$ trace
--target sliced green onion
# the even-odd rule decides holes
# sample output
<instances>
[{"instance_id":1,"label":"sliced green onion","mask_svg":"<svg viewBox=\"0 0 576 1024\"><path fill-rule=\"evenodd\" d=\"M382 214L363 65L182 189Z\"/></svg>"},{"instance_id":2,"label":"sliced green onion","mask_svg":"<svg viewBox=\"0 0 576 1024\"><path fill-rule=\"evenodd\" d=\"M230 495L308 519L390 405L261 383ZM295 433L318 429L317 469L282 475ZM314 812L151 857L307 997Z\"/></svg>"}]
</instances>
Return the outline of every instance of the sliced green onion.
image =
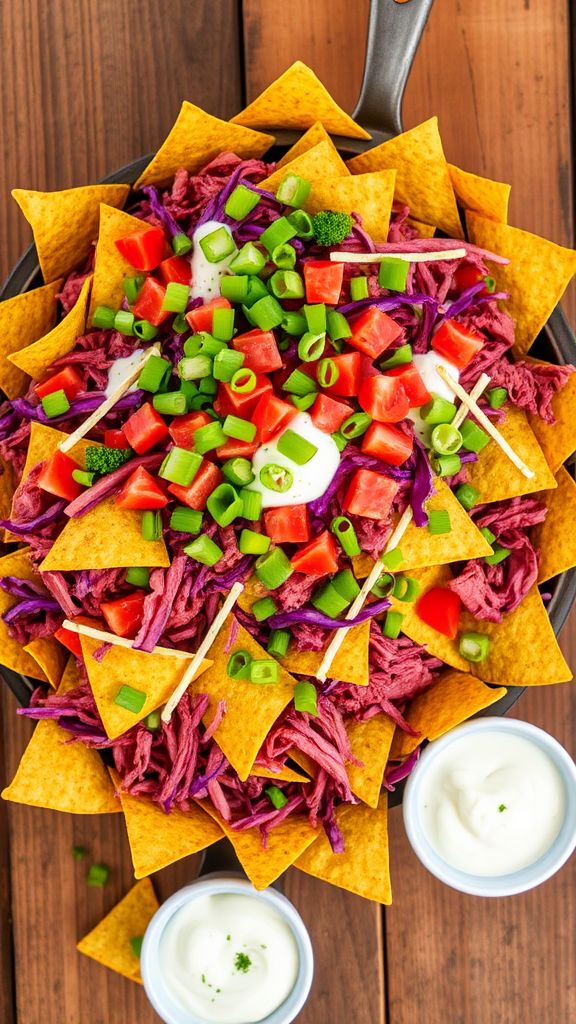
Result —
<instances>
[{"instance_id":1,"label":"sliced green onion","mask_svg":"<svg viewBox=\"0 0 576 1024\"><path fill-rule=\"evenodd\" d=\"M196 475L203 461L201 454L175 446L166 455L159 469L158 473L161 478L184 487L188 487Z\"/></svg>"},{"instance_id":2,"label":"sliced green onion","mask_svg":"<svg viewBox=\"0 0 576 1024\"><path fill-rule=\"evenodd\" d=\"M330 529L337 539L344 553L350 557L361 554L361 551L352 521L344 516L337 516L332 521L330 525Z\"/></svg>"},{"instance_id":3,"label":"sliced green onion","mask_svg":"<svg viewBox=\"0 0 576 1024\"><path fill-rule=\"evenodd\" d=\"M460 635L459 644L459 652L462 657L468 661L473 662L482 662L487 658L490 647L490 639L488 635L476 632L466 632Z\"/></svg>"},{"instance_id":4,"label":"sliced green onion","mask_svg":"<svg viewBox=\"0 0 576 1024\"><path fill-rule=\"evenodd\" d=\"M255 565L255 574L264 587L269 590L274 590L281 586L292 575L293 569L289 560L281 547L275 547L268 552L257 559Z\"/></svg>"},{"instance_id":5,"label":"sliced green onion","mask_svg":"<svg viewBox=\"0 0 576 1024\"><path fill-rule=\"evenodd\" d=\"M75 860L80 860L84 859L87 854L87 851L85 847L78 845L72 846L72 855Z\"/></svg>"},{"instance_id":6,"label":"sliced green onion","mask_svg":"<svg viewBox=\"0 0 576 1024\"><path fill-rule=\"evenodd\" d=\"M243 507L242 517L247 520L252 521L259 521L262 509L262 495L259 491L255 491L244 488L242 488L239 493L240 498L242 499Z\"/></svg>"},{"instance_id":7,"label":"sliced green onion","mask_svg":"<svg viewBox=\"0 0 576 1024\"><path fill-rule=\"evenodd\" d=\"M301 370L295 369L290 375L283 384L283 390L287 392L301 397L310 394L316 395L316 385L313 379Z\"/></svg>"},{"instance_id":8,"label":"sliced green onion","mask_svg":"<svg viewBox=\"0 0 576 1024\"><path fill-rule=\"evenodd\" d=\"M181 256L187 254L192 248L193 244L191 239L183 232L178 232L172 240L172 248L175 254Z\"/></svg>"},{"instance_id":9,"label":"sliced green onion","mask_svg":"<svg viewBox=\"0 0 576 1024\"><path fill-rule=\"evenodd\" d=\"M298 344L298 356L302 361L307 362L316 361L322 356L325 345L325 333L315 334L306 332L301 338Z\"/></svg>"},{"instance_id":10,"label":"sliced green onion","mask_svg":"<svg viewBox=\"0 0 576 1024\"><path fill-rule=\"evenodd\" d=\"M255 275L259 274L266 264L266 257L254 243L249 241L242 247L229 265L229 269L236 274L247 275Z\"/></svg>"},{"instance_id":11,"label":"sliced green onion","mask_svg":"<svg viewBox=\"0 0 576 1024\"><path fill-rule=\"evenodd\" d=\"M235 220L240 220L244 218L253 210L260 200L260 194L242 184L238 184L226 201L224 208L226 215Z\"/></svg>"},{"instance_id":12,"label":"sliced green onion","mask_svg":"<svg viewBox=\"0 0 576 1024\"><path fill-rule=\"evenodd\" d=\"M441 423L434 427L431 434L431 444L434 451L441 455L453 455L457 453L462 445L462 435L458 429L448 423Z\"/></svg>"},{"instance_id":13,"label":"sliced green onion","mask_svg":"<svg viewBox=\"0 0 576 1024\"><path fill-rule=\"evenodd\" d=\"M193 355L197 354L193 350L197 341L200 343L198 351L208 356L213 359L221 352L227 350L227 346L226 342L218 339L207 332L202 332L193 336L185 342L184 350L186 355Z\"/></svg>"},{"instance_id":14,"label":"sliced green onion","mask_svg":"<svg viewBox=\"0 0 576 1024\"><path fill-rule=\"evenodd\" d=\"M255 326L264 331L268 331L280 325L284 317L284 311L274 296L269 294L265 297L258 299L250 309L250 315Z\"/></svg>"},{"instance_id":15,"label":"sliced green onion","mask_svg":"<svg viewBox=\"0 0 576 1024\"><path fill-rule=\"evenodd\" d=\"M482 527L479 531L489 545L492 546L496 540L496 536L490 529L486 527Z\"/></svg>"},{"instance_id":16,"label":"sliced green onion","mask_svg":"<svg viewBox=\"0 0 576 1024\"><path fill-rule=\"evenodd\" d=\"M161 724L161 713L160 709L156 709L148 714L144 719L143 722L147 729L151 731L155 731L159 729Z\"/></svg>"},{"instance_id":17,"label":"sliced green onion","mask_svg":"<svg viewBox=\"0 0 576 1024\"><path fill-rule=\"evenodd\" d=\"M137 275L133 276L126 276L123 281L123 291L129 305L133 305L136 301L141 288L144 282L144 275Z\"/></svg>"},{"instance_id":18,"label":"sliced green onion","mask_svg":"<svg viewBox=\"0 0 576 1024\"><path fill-rule=\"evenodd\" d=\"M427 424L432 425L447 423L451 423L456 413L456 406L436 393L432 393L431 400L420 407L420 416Z\"/></svg>"},{"instance_id":19,"label":"sliced green onion","mask_svg":"<svg viewBox=\"0 0 576 1024\"><path fill-rule=\"evenodd\" d=\"M368 287L368 280L366 276L362 275L350 278L350 296L352 301L360 301L367 298L369 294Z\"/></svg>"},{"instance_id":20,"label":"sliced green onion","mask_svg":"<svg viewBox=\"0 0 576 1024\"><path fill-rule=\"evenodd\" d=\"M472 452L479 453L487 446L490 440L490 436L475 423L467 418L462 424L460 428L462 439L463 447Z\"/></svg>"},{"instance_id":21,"label":"sliced green onion","mask_svg":"<svg viewBox=\"0 0 576 1024\"><path fill-rule=\"evenodd\" d=\"M269 294L265 283L259 277L251 275L248 280L248 291L246 303L246 306L250 309L259 299L264 298Z\"/></svg>"},{"instance_id":22,"label":"sliced green onion","mask_svg":"<svg viewBox=\"0 0 576 1024\"><path fill-rule=\"evenodd\" d=\"M313 304L304 304L303 311L308 327L308 331L313 334L325 334L327 329L327 313L325 303L317 303Z\"/></svg>"},{"instance_id":23,"label":"sliced green onion","mask_svg":"<svg viewBox=\"0 0 576 1024\"><path fill-rule=\"evenodd\" d=\"M350 416L341 424L340 433L348 440L362 436L366 432L372 421L372 417L366 413L362 412L358 412Z\"/></svg>"},{"instance_id":24,"label":"sliced green onion","mask_svg":"<svg viewBox=\"0 0 576 1024\"><path fill-rule=\"evenodd\" d=\"M494 409L500 409L506 402L508 398L508 392L506 388L502 387L496 387L488 390L486 393L486 397L491 408Z\"/></svg>"},{"instance_id":25,"label":"sliced green onion","mask_svg":"<svg viewBox=\"0 0 576 1024\"><path fill-rule=\"evenodd\" d=\"M169 416L175 416L184 414L187 409L187 396L181 391L156 394L153 397L152 402L154 409L162 415Z\"/></svg>"},{"instance_id":26,"label":"sliced green onion","mask_svg":"<svg viewBox=\"0 0 576 1024\"><path fill-rule=\"evenodd\" d=\"M88 472L80 469L74 469L72 472L72 476L74 480L78 483L83 486L88 487L92 486L94 479L95 473Z\"/></svg>"},{"instance_id":27,"label":"sliced green onion","mask_svg":"<svg viewBox=\"0 0 576 1024\"><path fill-rule=\"evenodd\" d=\"M185 506L176 506L172 511L169 524L171 529L179 532L183 532L191 534L197 534L201 530L203 519L203 513Z\"/></svg>"},{"instance_id":28,"label":"sliced green onion","mask_svg":"<svg viewBox=\"0 0 576 1024\"><path fill-rule=\"evenodd\" d=\"M271 630L270 637L267 646L267 652L277 659L286 655L291 637L290 630L286 629Z\"/></svg>"},{"instance_id":29,"label":"sliced green onion","mask_svg":"<svg viewBox=\"0 0 576 1024\"><path fill-rule=\"evenodd\" d=\"M156 541L161 539L162 535L162 520L159 510L147 510L143 512L142 519L141 530L144 540L149 541Z\"/></svg>"},{"instance_id":30,"label":"sliced green onion","mask_svg":"<svg viewBox=\"0 0 576 1024\"><path fill-rule=\"evenodd\" d=\"M379 364L381 369L383 371L411 363L413 358L412 348L410 344L406 344L398 347L389 358Z\"/></svg>"},{"instance_id":31,"label":"sliced green onion","mask_svg":"<svg viewBox=\"0 0 576 1024\"><path fill-rule=\"evenodd\" d=\"M103 329L110 329L114 327L114 323L116 311L106 306L97 306L92 316L92 326Z\"/></svg>"},{"instance_id":32,"label":"sliced green onion","mask_svg":"<svg viewBox=\"0 0 576 1024\"><path fill-rule=\"evenodd\" d=\"M212 406L212 397L203 393L193 395L189 401L189 409L194 411L203 410L207 411L211 416L216 417L216 414Z\"/></svg>"},{"instance_id":33,"label":"sliced green onion","mask_svg":"<svg viewBox=\"0 0 576 1024\"><path fill-rule=\"evenodd\" d=\"M284 243L275 248L271 254L272 262L282 271L292 271L296 263L296 249L289 243ZM293 297L297 298L301 295L293 296L285 295L280 297L288 298Z\"/></svg>"},{"instance_id":34,"label":"sliced green onion","mask_svg":"<svg viewBox=\"0 0 576 1024\"><path fill-rule=\"evenodd\" d=\"M145 692L136 689L124 683L120 688L114 700L115 704L125 709L134 714L140 713L146 701L147 697Z\"/></svg>"},{"instance_id":35,"label":"sliced green onion","mask_svg":"<svg viewBox=\"0 0 576 1024\"><path fill-rule=\"evenodd\" d=\"M215 379L219 381L230 382L235 373L241 368L245 358L245 354L236 350L227 348L219 352L215 357L213 363L213 375Z\"/></svg>"},{"instance_id":36,"label":"sliced green onion","mask_svg":"<svg viewBox=\"0 0 576 1024\"><path fill-rule=\"evenodd\" d=\"M138 378L137 385L139 389L154 393L158 391L164 380L172 370L172 365L168 360L152 354L147 360Z\"/></svg>"},{"instance_id":37,"label":"sliced green onion","mask_svg":"<svg viewBox=\"0 0 576 1024\"><path fill-rule=\"evenodd\" d=\"M469 511L476 505L480 496L480 491L468 484L465 483L458 486L455 492L455 496L462 506L464 508Z\"/></svg>"},{"instance_id":38,"label":"sliced green onion","mask_svg":"<svg viewBox=\"0 0 576 1024\"><path fill-rule=\"evenodd\" d=\"M184 357L178 364L178 373L181 378L185 380L198 380L212 375L212 361L207 355L199 354L190 358Z\"/></svg>"},{"instance_id":39,"label":"sliced green onion","mask_svg":"<svg viewBox=\"0 0 576 1024\"><path fill-rule=\"evenodd\" d=\"M360 592L360 588L356 579L350 569L344 569L335 574L331 580L331 584L340 595L350 603L355 600Z\"/></svg>"},{"instance_id":40,"label":"sliced green onion","mask_svg":"<svg viewBox=\"0 0 576 1024\"><path fill-rule=\"evenodd\" d=\"M199 384L199 393L213 396L217 394L218 390L218 384L216 380L212 377L206 377L201 380Z\"/></svg>"},{"instance_id":41,"label":"sliced green onion","mask_svg":"<svg viewBox=\"0 0 576 1024\"><path fill-rule=\"evenodd\" d=\"M274 685L279 681L280 667L276 661L271 658L269 659L253 659L250 665L250 681L255 684L260 685Z\"/></svg>"},{"instance_id":42,"label":"sliced green onion","mask_svg":"<svg viewBox=\"0 0 576 1024\"><path fill-rule=\"evenodd\" d=\"M299 238L306 239L312 238L314 234L312 220L311 216L302 210L295 210L287 215L287 219L291 226L295 228L296 233Z\"/></svg>"},{"instance_id":43,"label":"sliced green onion","mask_svg":"<svg viewBox=\"0 0 576 1024\"><path fill-rule=\"evenodd\" d=\"M484 279L485 286L488 293L493 293L496 288L496 282L494 278L490 276L486 276Z\"/></svg>"},{"instance_id":44,"label":"sliced green onion","mask_svg":"<svg viewBox=\"0 0 576 1024\"><path fill-rule=\"evenodd\" d=\"M192 358L198 355L201 350L203 342L206 339L200 334L194 334L185 339L183 347L184 356ZM203 353L207 355L210 353Z\"/></svg>"},{"instance_id":45,"label":"sliced green onion","mask_svg":"<svg viewBox=\"0 0 576 1024\"><path fill-rule=\"evenodd\" d=\"M289 469L281 465L274 463L267 463L260 471L259 477L262 484L270 490L280 493L284 493L289 490L293 483L293 475Z\"/></svg>"},{"instance_id":46,"label":"sliced green onion","mask_svg":"<svg viewBox=\"0 0 576 1024\"><path fill-rule=\"evenodd\" d=\"M250 666L252 661L252 657L248 651L244 650L236 650L230 657L227 664L227 674L230 678L237 679L249 679L250 675Z\"/></svg>"},{"instance_id":47,"label":"sliced green onion","mask_svg":"<svg viewBox=\"0 0 576 1024\"><path fill-rule=\"evenodd\" d=\"M126 336L134 336L134 331L135 317L133 313L123 310L118 310L115 315L114 320L114 329Z\"/></svg>"},{"instance_id":48,"label":"sliced green onion","mask_svg":"<svg viewBox=\"0 0 576 1024\"><path fill-rule=\"evenodd\" d=\"M145 341L151 341L158 336L158 328L145 319L135 320L133 327L134 335ZM186 328L186 324L183 329L184 331Z\"/></svg>"},{"instance_id":49,"label":"sliced green onion","mask_svg":"<svg viewBox=\"0 0 576 1024\"><path fill-rule=\"evenodd\" d=\"M288 798L276 785L272 785L265 788L264 791L273 806L277 809L282 809L288 802Z\"/></svg>"},{"instance_id":50,"label":"sliced green onion","mask_svg":"<svg viewBox=\"0 0 576 1024\"><path fill-rule=\"evenodd\" d=\"M109 879L109 869L107 866L100 864L92 864L89 869L86 878L87 885L91 887L103 887Z\"/></svg>"},{"instance_id":51,"label":"sliced green onion","mask_svg":"<svg viewBox=\"0 0 576 1024\"><path fill-rule=\"evenodd\" d=\"M215 339L228 342L232 339L234 332L235 310L232 308L215 308L213 312L213 320L212 333Z\"/></svg>"},{"instance_id":52,"label":"sliced green onion","mask_svg":"<svg viewBox=\"0 0 576 1024\"><path fill-rule=\"evenodd\" d=\"M230 381L230 387L233 392L238 393L249 393L255 389L257 381L255 372L251 369L243 367L234 373Z\"/></svg>"},{"instance_id":53,"label":"sliced green onion","mask_svg":"<svg viewBox=\"0 0 576 1024\"><path fill-rule=\"evenodd\" d=\"M248 295L249 282L246 276L226 275L220 280L220 292L221 296L225 297L230 301L239 304L244 303Z\"/></svg>"},{"instance_id":54,"label":"sliced green onion","mask_svg":"<svg viewBox=\"0 0 576 1024\"><path fill-rule=\"evenodd\" d=\"M61 389L44 396L41 400L42 407L44 412L47 417L52 418L66 413L70 408L70 404L64 390Z\"/></svg>"},{"instance_id":55,"label":"sliced green onion","mask_svg":"<svg viewBox=\"0 0 576 1024\"><path fill-rule=\"evenodd\" d=\"M134 586L146 588L149 586L150 574L150 569L143 567L131 567L126 570L125 579L127 583Z\"/></svg>"},{"instance_id":56,"label":"sliced green onion","mask_svg":"<svg viewBox=\"0 0 576 1024\"><path fill-rule=\"evenodd\" d=\"M285 332L291 336L300 336L304 334L307 328L306 321L303 315L297 312L289 311L285 311L282 322L282 327Z\"/></svg>"},{"instance_id":57,"label":"sliced green onion","mask_svg":"<svg viewBox=\"0 0 576 1024\"><path fill-rule=\"evenodd\" d=\"M451 533L451 524L449 511L445 509L438 509L436 510L430 510L428 514L428 532L432 535L441 535Z\"/></svg>"},{"instance_id":58,"label":"sliced green onion","mask_svg":"<svg viewBox=\"0 0 576 1024\"><path fill-rule=\"evenodd\" d=\"M387 611L382 626L382 632L385 637L392 639L397 639L400 633L404 616L400 612L394 611Z\"/></svg>"},{"instance_id":59,"label":"sliced green onion","mask_svg":"<svg viewBox=\"0 0 576 1024\"><path fill-rule=\"evenodd\" d=\"M400 292L406 291L408 273L410 266L409 261L391 257L385 259L380 263L378 277L378 283L380 287L389 290Z\"/></svg>"},{"instance_id":60,"label":"sliced green onion","mask_svg":"<svg viewBox=\"0 0 576 1024\"><path fill-rule=\"evenodd\" d=\"M276 197L280 203L296 208L302 207L306 202L309 196L311 189L311 182L289 171L281 181L276 193Z\"/></svg>"},{"instance_id":61,"label":"sliced green onion","mask_svg":"<svg viewBox=\"0 0 576 1024\"><path fill-rule=\"evenodd\" d=\"M226 436L219 421L214 421L201 427L194 431L193 436L194 448L196 452L202 455L223 445L226 443Z\"/></svg>"},{"instance_id":62,"label":"sliced green onion","mask_svg":"<svg viewBox=\"0 0 576 1024\"><path fill-rule=\"evenodd\" d=\"M248 442L252 442L256 435L256 425L249 421L231 414L226 416L222 426L223 432L228 437Z\"/></svg>"},{"instance_id":63,"label":"sliced green onion","mask_svg":"<svg viewBox=\"0 0 576 1024\"><path fill-rule=\"evenodd\" d=\"M318 716L317 695L317 690L313 683L307 680L299 680L296 684L294 690L294 706L297 711L315 716Z\"/></svg>"},{"instance_id":64,"label":"sliced green onion","mask_svg":"<svg viewBox=\"0 0 576 1024\"><path fill-rule=\"evenodd\" d=\"M275 272L269 279L269 286L274 296L279 299L298 299L304 297L304 285L300 274L291 269L283 269Z\"/></svg>"},{"instance_id":65,"label":"sliced green onion","mask_svg":"<svg viewBox=\"0 0 576 1024\"><path fill-rule=\"evenodd\" d=\"M318 451L317 447L305 438L288 428L278 439L276 443L278 452L298 465L304 465L308 463Z\"/></svg>"},{"instance_id":66,"label":"sliced green onion","mask_svg":"<svg viewBox=\"0 0 576 1024\"><path fill-rule=\"evenodd\" d=\"M327 311L327 332L330 338L333 342L345 339L351 337L352 333L351 329L344 315L334 310Z\"/></svg>"},{"instance_id":67,"label":"sliced green onion","mask_svg":"<svg viewBox=\"0 0 576 1024\"><path fill-rule=\"evenodd\" d=\"M338 592L331 581L322 586L311 598L311 604L319 611L332 618L339 618L344 611L349 606L350 602Z\"/></svg>"},{"instance_id":68,"label":"sliced green onion","mask_svg":"<svg viewBox=\"0 0 576 1024\"><path fill-rule=\"evenodd\" d=\"M337 381L339 377L339 368L332 358L324 358L319 361L317 368L317 380L321 387L327 388L333 386Z\"/></svg>"},{"instance_id":69,"label":"sliced green onion","mask_svg":"<svg viewBox=\"0 0 576 1024\"><path fill-rule=\"evenodd\" d=\"M135 957L140 958L143 941L143 935L135 936L130 938L129 942L131 950Z\"/></svg>"},{"instance_id":70,"label":"sliced green onion","mask_svg":"<svg viewBox=\"0 0 576 1024\"><path fill-rule=\"evenodd\" d=\"M301 411L305 411L313 405L316 399L316 393L313 393L302 396L292 395L290 399L296 408L297 408Z\"/></svg>"},{"instance_id":71,"label":"sliced green onion","mask_svg":"<svg viewBox=\"0 0 576 1024\"><path fill-rule=\"evenodd\" d=\"M383 552L380 557L380 560L384 566L392 572L396 571L400 566L403 560L403 556L401 551L399 548L395 548L388 551Z\"/></svg>"},{"instance_id":72,"label":"sliced green onion","mask_svg":"<svg viewBox=\"0 0 576 1024\"><path fill-rule=\"evenodd\" d=\"M253 482L255 478L250 460L240 457L236 457L225 461L222 467L223 474L228 481L234 485L244 487Z\"/></svg>"},{"instance_id":73,"label":"sliced green onion","mask_svg":"<svg viewBox=\"0 0 576 1024\"><path fill-rule=\"evenodd\" d=\"M416 599L420 591L420 583L415 579L408 576L401 575L396 578L392 591L392 595L399 600L406 603L411 603Z\"/></svg>"},{"instance_id":74,"label":"sliced green onion","mask_svg":"<svg viewBox=\"0 0 576 1024\"><path fill-rule=\"evenodd\" d=\"M346 439L338 432L334 432L331 436L339 451L342 452L346 447L348 443Z\"/></svg>"},{"instance_id":75,"label":"sliced green onion","mask_svg":"<svg viewBox=\"0 0 576 1024\"><path fill-rule=\"evenodd\" d=\"M226 227L222 226L200 239L199 242L201 248L207 261L211 263L217 263L222 261L235 252L236 246L233 237Z\"/></svg>"},{"instance_id":76,"label":"sliced green onion","mask_svg":"<svg viewBox=\"0 0 576 1024\"><path fill-rule=\"evenodd\" d=\"M437 475L441 477L448 477L453 476L460 471L462 463L458 454L450 455L439 455L431 459L432 467Z\"/></svg>"},{"instance_id":77,"label":"sliced green onion","mask_svg":"<svg viewBox=\"0 0 576 1024\"><path fill-rule=\"evenodd\" d=\"M198 387L191 381L186 381L181 379L179 391L184 394L186 401L186 411L190 411L192 408L192 400L196 397L198 397Z\"/></svg>"},{"instance_id":78,"label":"sliced green onion","mask_svg":"<svg viewBox=\"0 0 576 1024\"><path fill-rule=\"evenodd\" d=\"M289 241L297 234L297 228L289 221L287 217L282 216L271 223L265 230L260 237L260 241L271 254L277 246Z\"/></svg>"},{"instance_id":79,"label":"sliced green onion","mask_svg":"<svg viewBox=\"0 0 576 1024\"><path fill-rule=\"evenodd\" d=\"M163 310L175 313L184 313L186 310L190 293L190 286L179 282L172 281L167 284L162 306Z\"/></svg>"},{"instance_id":80,"label":"sliced green onion","mask_svg":"<svg viewBox=\"0 0 576 1024\"><path fill-rule=\"evenodd\" d=\"M258 600L252 605L251 612L258 622L264 621L276 613L278 609L277 605L271 597L265 597Z\"/></svg>"},{"instance_id":81,"label":"sliced green onion","mask_svg":"<svg viewBox=\"0 0 576 1024\"><path fill-rule=\"evenodd\" d=\"M223 555L221 548L210 538L205 535L201 535L184 547L184 551L188 556L204 565L211 566L215 565Z\"/></svg>"},{"instance_id":82,"label":"sliced green onion","mask_svg":"<svg viewBox=\"0 0 576 1024\"><path fill-rule=\"evenodd\" d=\"M236 518L242 515L243 507L243 502L232 485L227 483L222 483L215 488L208 497L206 504L208 510L216 522L223 527L230 525Z\"/></svg>"},{"instance_id":83,"label":"sliced green onion","mask_svg":"<svg viewBox=\"0 0 576 1024\"><path fill-rule=\"evenodd\" d=\"M508 557L511 553L510 549L508 549L496 543L493 547L493 552L491 555L485 556L485 562L490 565L498 565Z\"/></svg>"},{"instance_id":84,"label":"sliced green onion","mask_svg":"<svg viewBox=\"0 0 576 1024\"><path fill-rule=\"evenodd\" d=\"M395 584L395 578L392 573L387 572L382 574L375 583L370 592L379 599L388 597L392 594Z\"/></svg>"}]
</instances>

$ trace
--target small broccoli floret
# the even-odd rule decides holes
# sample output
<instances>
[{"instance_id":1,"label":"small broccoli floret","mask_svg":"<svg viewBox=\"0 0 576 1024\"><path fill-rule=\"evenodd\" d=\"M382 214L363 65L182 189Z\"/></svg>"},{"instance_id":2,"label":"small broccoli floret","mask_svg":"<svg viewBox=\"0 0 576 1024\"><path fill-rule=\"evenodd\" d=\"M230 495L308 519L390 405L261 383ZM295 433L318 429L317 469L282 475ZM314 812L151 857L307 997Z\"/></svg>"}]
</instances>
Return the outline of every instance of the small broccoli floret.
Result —
<instances>
[{"instance_id":1,"label":"small broccoli floret","mask_svg":"<svg viewBox=\"0 0 576 1024\"><path fill-rule=\"evenodd\" d=\"M102 446L101 448L93 447L86 448L86 467L89 472L97 473L103 475L107 474L121 467L132 455L131 449L121 449Z\"/></svg>"},{"instance_id":2,"label":"small broccoli floret","mask_svg":"<svg viewBox=\"0 0 576 1024\"><path fill-rule=\"evenodd\" d=\"M313 230L316 242L322 246L332 246L341 243L351 232L353 223L352 218L348 213L326 210L318 213L313 217L312 222Z\"/></svg>"}]
</instances>

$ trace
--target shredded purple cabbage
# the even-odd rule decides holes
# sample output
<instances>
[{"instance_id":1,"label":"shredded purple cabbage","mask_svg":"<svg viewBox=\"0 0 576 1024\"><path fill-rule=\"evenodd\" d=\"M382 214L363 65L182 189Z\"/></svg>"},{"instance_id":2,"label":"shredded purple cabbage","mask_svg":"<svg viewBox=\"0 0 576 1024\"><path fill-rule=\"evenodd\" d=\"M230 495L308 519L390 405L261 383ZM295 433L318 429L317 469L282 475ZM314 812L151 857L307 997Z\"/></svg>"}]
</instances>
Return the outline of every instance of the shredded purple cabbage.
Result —
<instances>
[{"instance_id":1,"label":"shredded purple cabbage","mask_svg":"<svg viewBox=\"0 0 576 1024\"><path fill-rule=\"evenodd\" d=\"M17 398L13 400L12 405L14 412L23 419L36 421L51 426L91 413L100 407L107 397L104 392L92 392L70 402L70 408L64 413L55 417L47 417L41 404L34 405L25 398ZM141 403L143 396L143 391L137 390L123 395L118 401L111 412L122 411L137 407Z\"/></svg>"},{"instance_id":2,"label":"shredded purple cabbage","mask_svg":"<svg viewBox=\"0 0 576 1024\"><path fill-rule=\"evenodd\" d=\"M363 607L353 619L338 619L332 618L313 608L302 608L287 612L276 613L267 620L267 624L273 629L283 629L298 623L307 623L327 629L333 629L347 628L361 623L376 616L390 607L390 602L385 597Z\"/></svg>"},{"instance_id":3,"label":"shredded purple cabbage","mask_svg":"<svg viewBox=\"0 0 576 1024\"><path fill-rule=\"evenodd\" d=\"M66 506L66 501L57 501L44 512L30 520L23 522L18 522L11 520L0 520L0 527L5 529L18 536L23 536L33 532L42 530L45 527L58 520L62 515Z\"/></svg>"},{"instance_id":4,"label":"shredded purple cabbage","mask_svg":"<svg viewBox=\"0 0 576 1024\"><path fill-rule=\"evenodd\" d=\"M148 198L152 212L159 221L167 234L172 239L178 234L183 234L182 229L167 208L163 205L157 189L153 186L144 186L142 190Z\"/></svg>"}]
</instances>

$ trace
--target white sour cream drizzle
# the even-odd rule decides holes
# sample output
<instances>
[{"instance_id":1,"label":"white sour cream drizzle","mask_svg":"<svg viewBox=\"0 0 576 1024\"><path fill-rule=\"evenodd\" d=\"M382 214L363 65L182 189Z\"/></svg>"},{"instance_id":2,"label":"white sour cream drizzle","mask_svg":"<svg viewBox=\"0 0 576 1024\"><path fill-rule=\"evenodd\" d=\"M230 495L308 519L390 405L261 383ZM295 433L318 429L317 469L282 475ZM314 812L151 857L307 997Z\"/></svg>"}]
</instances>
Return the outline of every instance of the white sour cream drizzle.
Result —
<instances>
[{"instance_id":1,"label":"white sour cream drizzle","mask_svg":"<svg viewBox=\"0 0 576 1024\"><path fill-rule=\"evenodd\" d=\"M316 446L317 451L305 465L298 465L289 458L278 451L277 442L283 436L284 430L270 441L260 446L253 455L252 464L255 480L249 485L249 489L259 491L262 495L262 508L279 507L309 503L323 495L331 482L339 466L340 456L337 446L330 435L318 429L308 414L300 411L286 427ZM286 468L292 474L293 480L289 489L283 492L278 492L267 487L260 479L260 472L269 462Z\"/></svg>"},{"instance_id":2,"label":"white sour cream drizzle","mask_svg":"<svg viewBox=\"0 0 576 1024\"><path fill-rule=\"evenodd\" d=\"M175 1000L187 1011L206 1021L221 1024L251 1024L268 1016L284 1002L294 987L299 969L298 947L290 926L278 912L261 899L237 894L223 893L193 899L179 909L169 921L162 936L159 956L162 975Z\"/></svg>"},{"instance_id":3,"label":"white sour cream drizzle","mask_svg":"<svg viewBox=\"0 0 576 1024\"><path fill-rule=\"evenodd\" d=\"M429 393L433 393L449 401L454 403L454 394L434 369L440 364L457 382L459 378L459 371L452 363L432 350L426 353L414 355L412 360L415 367L418 371ZM413 422L415 435L424 443L428 445L430 441L430 435L433 428L421 419L419 408L411 408L406 418Z\"/></svg>"},{"instance_id":4,"label":"white sour cream drizzle","mask_svg":"<svg viewBox=\"0 0 576 1024\"><path fill-rule=\"evenodd\" d=\"M108 382L104 393L107 397L111 395L125 379L137 365L144 352L144 349L135 349L129 356L116 359L109 368L108 375ZM137 381L126 391L131 392L137 390Z\"/></svg>"},{"instance_id":5,"label":"white sour cream drizzle","mask_svg":"<svg viewBox=\"0 0 576 1024\"><path fill-rule=\"evenodd\" d=\"M533 863L549 849L559 832L564 818L566 799L562 778L548 755L530 740L498 730L460 738L448 745L428 766L421 788L421 820L426 836L439 855L452 866L462 871L482 876L498 876L514 872Z\"/></svg>"},{"instance_id":6,"label":"white sour cream drizzle","mask_svg":"<svg viewBox=\"0 0 576 1024\"><path fill-rule=\"evenodd\" d=\"M199 243L201 239L222 227L231 235L229 227L217 221L208 221L197 228L192 236L193 248L191 260L192 280L190 298L201 298L206 303L220 296L220 282L236 253L234 252L224 259L216 263L212 263L207 260Z\"/></svg>"}]
</instances>

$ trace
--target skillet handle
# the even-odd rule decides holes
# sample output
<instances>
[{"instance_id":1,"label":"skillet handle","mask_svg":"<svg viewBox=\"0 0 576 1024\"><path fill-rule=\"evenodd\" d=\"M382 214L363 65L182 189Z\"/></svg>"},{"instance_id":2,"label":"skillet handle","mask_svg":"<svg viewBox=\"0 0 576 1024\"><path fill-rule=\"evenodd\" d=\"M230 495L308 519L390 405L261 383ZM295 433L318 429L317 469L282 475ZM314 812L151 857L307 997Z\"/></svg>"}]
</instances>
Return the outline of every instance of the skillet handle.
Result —
<instances>
[{"instance_id":1,"label":"skillet handle","mask_svg":"<svg viewBox=\"0 0 576 1024\"><path fill-rule=\"evenodd\" d=\"M405 87L422 32L434 0L410 0L400 4L393 0L371 0L364 74L359 98L352 117L375 136L375 142L402 133L401 105Z\"/></svg>"}]
</instances>

